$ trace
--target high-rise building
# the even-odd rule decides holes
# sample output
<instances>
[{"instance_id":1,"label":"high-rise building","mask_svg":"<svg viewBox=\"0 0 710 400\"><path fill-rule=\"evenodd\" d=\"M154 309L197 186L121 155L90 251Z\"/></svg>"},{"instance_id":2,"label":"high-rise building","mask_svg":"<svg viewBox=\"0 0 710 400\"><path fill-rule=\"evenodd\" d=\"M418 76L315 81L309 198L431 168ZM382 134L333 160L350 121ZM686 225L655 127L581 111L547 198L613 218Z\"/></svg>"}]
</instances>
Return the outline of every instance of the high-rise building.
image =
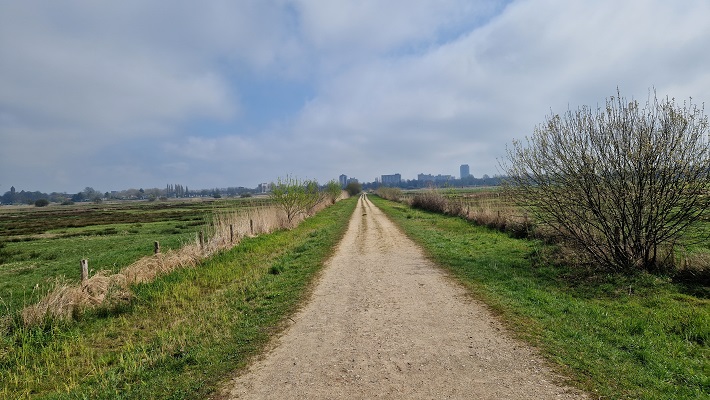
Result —
<instances>
[{"instance_id":1,"label":"high-rise building","mask_svg":"<svg viewBox=\"0 0 710 400\"><path fill-rule=\"evenodd\" d=\"M398 174L386 175L382 175L381 177L381 181L382 185L399 185L401 182L401 174L397 173Z\"/></svg>"},{"instance_id":2,"label":"high-rise building","mask_svg":"<svg viewBox=\"0 0 710 400\"><path fill-rule=\"evenodd\" d=\"M460 166L460 178L463 179L468 177L469 175L470 177L470 171L469 166L468 164L464 164Z\"/></svg>"},{"instance_id":3,"label":"high-rise building","mask_svg":"<svg viewBox=\"0 0 710 400\"><path fill-rule=\"evenodd\" d=\"M348 183L348 179L347 175L343 174L342 173L339 177L339 181L341 188L345 188L346 187Z\"/></svg>"}]
</instances>

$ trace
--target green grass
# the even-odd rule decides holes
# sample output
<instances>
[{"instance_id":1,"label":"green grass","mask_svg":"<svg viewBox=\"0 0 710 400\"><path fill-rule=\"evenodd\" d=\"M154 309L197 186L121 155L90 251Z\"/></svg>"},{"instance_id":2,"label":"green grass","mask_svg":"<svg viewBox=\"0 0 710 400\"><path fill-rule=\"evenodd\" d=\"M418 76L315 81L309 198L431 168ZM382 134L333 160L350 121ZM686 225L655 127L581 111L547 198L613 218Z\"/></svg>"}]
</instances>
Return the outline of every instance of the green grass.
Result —
<instances>
[{"instance_id":1,"label":"green grass","mask_svg":"<svg viewBox=\"0 0 710 400\"><path fill-rule=\"evenodd\" d=\"M677 285L665 278L649 275L630 276L608 275L590 275L562 266L547 265L539 255L550 249L532 241L513 239L502 233L476 226L462 219L419 211L372 196L372 201L403 228L405 232L424 248L435 262L447 268L471 290L474 295L489 305L518 336L541 348L546 357L581 387L603 399L710 399L710 300L691 294L708 292Z\"/></svg>"},{"instance_id":2,"label":"green grass","mask_svg":"<svg viewBox=\"0 0 710 400\"><path fill-rule=\"evenodd\" d=\"M221 253L193 268L180 270L151 282L134 287L134 300L120 309L98 310L84 314L78 322L29 329L18 328L3 335L0 350L0 398L103 399L200 399L206 397L264 347L270 336L279 329L285 316L295 311L313 279L344 233L356 203L355 198L337 203L293 229L245 239L233 249Z\"/></svg>"},{"instance_id":3,"label":"green grass","mask_svg":"<svg viewBox=\"0 0 710 400\"><path fill-rule=\"evenodd\" d=\"M0 207L0 316L13 313L25 306L34 303L52 288L57 278L64 277L70 281L78 281L80 277L80 259L88 259L90 269L94 272L105 270L116 272L144 256L152 254L155 241L159 241L163 250L178 248L188 241L194 240L198 231L205 228L211 216L215 211L255 205L257 200L222 200L216 201L127 202L119 204L81 204L73 206L51 206L43 208L25 207Z\"/></svg>"}]
</instances>

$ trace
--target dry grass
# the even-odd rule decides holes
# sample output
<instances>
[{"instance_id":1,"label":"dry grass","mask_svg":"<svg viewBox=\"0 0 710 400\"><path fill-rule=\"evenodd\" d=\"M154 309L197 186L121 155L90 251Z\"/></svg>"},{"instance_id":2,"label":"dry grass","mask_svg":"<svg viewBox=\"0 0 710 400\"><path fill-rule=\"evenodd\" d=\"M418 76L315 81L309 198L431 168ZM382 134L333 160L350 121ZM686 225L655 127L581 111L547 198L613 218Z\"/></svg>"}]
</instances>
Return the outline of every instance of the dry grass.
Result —
<instances>
[{"instance_id":1,"label":"dry grass","mask_svg":"<svg viewBox=\"0 0 710 400\"><path fill-rule=\"evenodd\" d=\"M22 320L26 326L41 324L48 320L67 320L77 316L82 309L112 302L123 302L130 298L130 293L127 289L125 274L111 274L105 271L101 271L83 282L79 286L71 284L63 279L58 279L53 290L36 304L24 308L21 313Z\"/></svg>"},{"instance_id":2,"label":"dry grass","mask_svg":"<svg viewBox=\"0 0 710 400\"><path fill-rule=\"evenodd\" d=\"M201 244L198 234L193 242L187 243L178 249L141 258L118 273L113 274L103 271L92 276L79 285L69 283L65 280L58 280L52 290L36 304L24 308L20 315L25 326L40 324L48 320L71 320L88 308L118 304L131 299L130 285L152 281L157 277L177 269L192 267L202 260L222 250L228 249L238 244L243 238L272 232L279 229L288 229L297 226L305 217L300 217L289 224L284 211L274 207L262 208L239 209L229 212L219 212L213 215L212 222L203 230L204 238ZM330 203L324 201L314 208L313 213L320 211Z\"/></svg>"},{"instance_id":3,"label":"dry grass","mask_svg":"<svg viewBox=\"0 0 710 400\"><path fill-rule=\"evenodd\" d=\"M710 253L706 252L700 252L688 253L687 251L683 251L679 256L677 276L681 280L692 282L698 282L703 284L706 286L710 286Z\"/></svg>"}]
</instances>

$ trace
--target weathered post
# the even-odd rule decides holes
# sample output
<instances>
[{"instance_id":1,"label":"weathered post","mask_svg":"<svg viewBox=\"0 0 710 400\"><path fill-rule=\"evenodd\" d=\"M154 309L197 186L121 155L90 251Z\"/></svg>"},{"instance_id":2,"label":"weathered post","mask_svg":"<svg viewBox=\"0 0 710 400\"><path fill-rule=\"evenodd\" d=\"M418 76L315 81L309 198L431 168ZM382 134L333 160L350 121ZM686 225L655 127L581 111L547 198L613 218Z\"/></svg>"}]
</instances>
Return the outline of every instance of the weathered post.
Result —
<instances>
[{"instance_id":1,"label":"weathered post","mask_svg":"<svg viewBox=\"0 0 710 400\"><path fill-rule=\"evenodd\" d=\"M160 246L159 241L155 241L154 244L154 254L156 254L156 255L160 253Z\"/></svg>"},{"instance_id":2,"label":"weathered post","mask_svg":"<svg viewBox=\"0 0 710 400\"><path fill-rule=\"evenodd\" d=\"M87 281L88 277L88 260L86 259L82 259L81 261L80 259L81 273L81 282Z\"/></svg>"},{"instance_id":3,"label":"weathered post","mask_svg":"<svg viewBox=\"0 0 710 400\"><path fill-rule=\"evenodd\" d=\"M204 231L201 230L199 233L199 237L200 249L203 250L204 250Z\"/></svg>"},{"instance_id":4,"label":"weathered post","mask_svg":"<svg viewBox=\"0 0 710 400\"><path fill-rule=\"evenodd\" d=\"M234 237L233 224L231 224L229 225L230 231L230 244L234 242Z\"/></svg>"},{"instance_id":5,"label":"weathered post","mask_svg":"<svg viewBox=\"0 0 710 400\"><path fill-rule=\"evenodd\" d=\"M254 220L250 219L250 230L252 236L254 233L253 221Z\"/></svg>"}]
</instances>

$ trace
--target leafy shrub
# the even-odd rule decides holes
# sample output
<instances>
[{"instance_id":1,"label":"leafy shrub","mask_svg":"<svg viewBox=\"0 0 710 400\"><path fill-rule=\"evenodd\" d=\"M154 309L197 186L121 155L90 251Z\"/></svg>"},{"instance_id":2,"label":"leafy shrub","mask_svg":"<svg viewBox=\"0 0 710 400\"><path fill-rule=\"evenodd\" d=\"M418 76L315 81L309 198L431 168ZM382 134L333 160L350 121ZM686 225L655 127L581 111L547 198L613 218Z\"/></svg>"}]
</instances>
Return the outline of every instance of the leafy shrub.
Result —
<instances>
[{"instance_id":1,"label":"leafy shrub","mask_svg":"<svg viewBox=\"0 0 710 400\"><path fill-rule=\"evenodd\" d=\"M361 192L362 191L362 187L360 183L356 182L351 182L349 183L348 183L345 189L348 193L350 196L354 196Z\"/></svg>"},{"instance_id":2,"label":"leafy shrub","mask_svg":"<svg viewBox=\"0 0 710 400\"><path fill-rule=\"evenodd\" d=\"M49 205L49 201L46 199L39 199L35 201L34 204L37 207L45 207L45 206Z\"/></svg>"}]
</instances>

